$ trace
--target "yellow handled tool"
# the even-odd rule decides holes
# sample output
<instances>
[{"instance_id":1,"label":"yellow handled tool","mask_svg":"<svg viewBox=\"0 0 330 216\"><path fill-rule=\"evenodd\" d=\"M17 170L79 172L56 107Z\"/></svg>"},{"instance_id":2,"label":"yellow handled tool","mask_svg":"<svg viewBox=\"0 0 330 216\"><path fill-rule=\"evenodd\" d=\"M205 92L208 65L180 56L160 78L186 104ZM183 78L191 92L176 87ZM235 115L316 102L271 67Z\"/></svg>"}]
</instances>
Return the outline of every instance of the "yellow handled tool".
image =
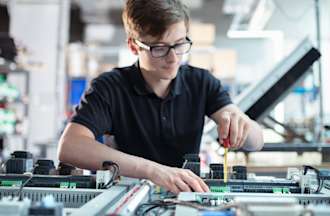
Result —
<instances>
[{"instance_id":1,"label":"yellow handled tool","mask_svg":"<svg viewBox=\"0 0 330 216\"><path fill-rule=\"evenodd\" d=\"M228 179L228 168L227 157L228 149L230 145L230 141L229 136L227 138L223 140L224 150L224 159L223 170L224 178L224 182L227 183Z\"/></svg>"}]
</instances>

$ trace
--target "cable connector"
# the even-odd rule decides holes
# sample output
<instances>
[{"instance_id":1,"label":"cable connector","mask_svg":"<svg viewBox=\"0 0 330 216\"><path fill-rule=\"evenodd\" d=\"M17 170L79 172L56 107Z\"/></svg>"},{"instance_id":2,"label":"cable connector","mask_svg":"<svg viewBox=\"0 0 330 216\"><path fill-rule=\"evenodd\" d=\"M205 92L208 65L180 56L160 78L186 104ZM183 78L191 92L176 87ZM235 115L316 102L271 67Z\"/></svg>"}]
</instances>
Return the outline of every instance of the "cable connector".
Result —
<instances>
[{"instance_id":1,"label":"cable connector","mask_svg":"<svg viewBox=\"0 0 330 216\"><path fill-rule=\"evenodd\" d=\"M118 178L119 172L119 165L116 163L112 161L103 161L102 166L102 170L97 170L96 177L96 187L99 189L105 189L109 188L114 184L116 179Z\"/></svg>"},{"instance_id":2,"label":"cable connector","mask_svg":"<svg viewBox=\"0 0 330 216\"><path fill-rule=\"evenodd\" d=\"M96 188L99 189L104 189L106 184L111 180L113 173L109 172L109 170L97 170L96 175Z\"/></svg>"}]
</instances>

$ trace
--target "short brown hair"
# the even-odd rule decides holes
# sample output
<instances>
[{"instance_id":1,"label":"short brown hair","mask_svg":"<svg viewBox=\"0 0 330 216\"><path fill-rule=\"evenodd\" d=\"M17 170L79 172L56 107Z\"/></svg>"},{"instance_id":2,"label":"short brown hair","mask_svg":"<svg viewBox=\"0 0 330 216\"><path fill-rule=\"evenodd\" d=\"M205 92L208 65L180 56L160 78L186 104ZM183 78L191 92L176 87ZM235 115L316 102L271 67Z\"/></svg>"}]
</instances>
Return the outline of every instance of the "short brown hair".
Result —
<instances>
[{"instance_id":1,"label":"short brown hair","mask_svg":"<svg viewBox=\"0 0 330 216\"><path fill-rule=\"evenodd\" d=\"M157 38L161 38L166 31L169 26L184 20L187 32L189 28L189 19L188 8L179 0L127 0L123 12L122 17L125 29L128 36L129 37L137 38L143 36L149 35Z\"/></svg>"}]
</instances>

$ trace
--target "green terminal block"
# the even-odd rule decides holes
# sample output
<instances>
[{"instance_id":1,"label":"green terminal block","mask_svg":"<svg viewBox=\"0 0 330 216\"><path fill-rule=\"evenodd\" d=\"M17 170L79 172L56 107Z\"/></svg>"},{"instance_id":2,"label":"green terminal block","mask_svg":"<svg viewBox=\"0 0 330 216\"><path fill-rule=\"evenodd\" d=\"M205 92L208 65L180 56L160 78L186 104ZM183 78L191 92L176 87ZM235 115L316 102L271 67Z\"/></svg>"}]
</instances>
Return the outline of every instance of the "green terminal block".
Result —
<instances>
[{"instance_id":1,"label":"green terminal block","mask_svg":"<svg viewBox=\"0 0 330 216\"><path fill-rule=\"evenodd\" d=\"M278 193L276 194L282 193L282 188L273 188L273 193Z\"/></svg>"},{"instance_id":2,"label":"green terminal block","mask_svg":"<svg viewBox=\"0 0 330 216\"><path fill-rule=\"evenodd\" d=\"M72 182L61 182L60 184L60 188L76 188L76 183Z\"/></svg>"},{"instance_id":3,"label":"green terminal block","mask_svg":"<svg viewBox=\"0 0 330 216\"><path fill-rule=\"evenodd\" d=\"M69 182L61 182L60 184L60 188L69 188Z\"/></svg>"},{"instance_id":4,"label":"green terminal block","mask_svg":"<svg viewBox=\"0 0 330 216\"><path fill-rule=\"evenodd\" d=\"M69 184L69 188L74 188L75 190L76 186L76 183L72 182Z\"/></svg>"},{"instance_id":5,"label":"green terminal block","mask_svg":"<svg viewBox=\"0 0 330 216\"><path fill-rule=\"evenodd\" d=\"M226 186L221 186L223 187L219 186L211 186L210 189L211 192L217 192L221 193L230 192L230 187Z\"/></svg>"},{"instance_id":6,"label":"green terminal block","mask_svg":"<svg viewBox=\"0 0 330 216\"><path fill-rule=\"evenodd\" d=\"M288 188L273 188L273 193L275 193L280 194L278 193L283 194L289 194L290 193L290 189Z\"/></svg>"},{"instance_id":7,"label":"green terminal block","mask_svg":"<svg viewBox=\"0 0 330 216\"><path fill-rule=\"evenodd\" d=\"M290 193L290 189L288 188L283 188L282 190L284 194L289 194Z\"/></svg>"},{"instance_id":8,"label":"green terminal block","mask_svg":"<svg viewBox=\"0 0 330 216\"><path fill-rule=\"evenodd\" d=\"M1 186L10 187L20 187L22 185L22 181L12 181L9 180L5 181L1 181Z\"/></svg>"}]
</instances>

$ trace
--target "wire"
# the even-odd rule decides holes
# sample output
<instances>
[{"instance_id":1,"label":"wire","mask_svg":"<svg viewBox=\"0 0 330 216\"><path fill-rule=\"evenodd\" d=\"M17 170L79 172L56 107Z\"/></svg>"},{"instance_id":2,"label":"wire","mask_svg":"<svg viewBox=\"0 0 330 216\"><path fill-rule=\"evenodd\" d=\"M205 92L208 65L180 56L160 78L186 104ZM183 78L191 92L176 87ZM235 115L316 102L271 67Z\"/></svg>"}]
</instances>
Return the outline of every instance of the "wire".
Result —
<instances>
[{"instance_id":1,"label":"wire","mask_svg":"<svg viewBox=\"0 0 330 216\"><path fill-rule=\"evenodd\" d=\"M236 204L228 204L217 206L206 206L195 202L183 201L175 199L165 199L164 202L167 203L171 203L188 207L191 207L200 210L217 211L226 210L232 208L236 208L240 207Z\"/></svg>"},{"instance_id":2,"label":"wire","mask_svg":"<svg viewBox=\"0 0 330 216\"><path fill-rule=\"evenodd\" d=\"M324 188L328 189L329 191L330 189L330 184L324 184Z\"/></svg>"},{"instance_id":3,"label":"wire","mask_svg":"<svg viewBox=\"0 0 330 216\"><path fill-rule=\"evenodd\" d=\"M170 208L170 207L174 207L175 205L176 204L172 204L170 205L156 205L149 208L144 211L142 215L144 216L145 215L149 212L153 211L151 210L157 210L155 209L159 208L159 210L164 209L164 210ZM156 213L156 215L159 215L163 213L161 213Z\"/></svg>"},{"instance_id":4,"label":"wire","mask_svg":"<svg viewBox=\"0 0 330 216\"><path fill-rule=\"evenodd\" d=\"M173 207L177 204L171 203L165 203L161 200L157 200L155 201L151 201L153 202L146 203L139 205L135 212L135 215L142 216L147 215L148 212L152 212L151 211L156 209L157 208L163 208L167 209L168 208Z\"/></svg>"},{"instance_id":5,"label":"wire","mask_svg":"<svg viewBox=\"0 0 330 216\"><path fill-rule=\"evenodd\" d=\"M176 205L179 205L193 208L198 210L207 211L224 211L233 208L245 210L242 206L236 203L232 203L219 206L206 206L195 202L178 200L179 199L163 199L165 200L160 200L154 201L147 203L142 204L136 209L135 214L138 215L142 216L155 209L160 208L167 208L172 207Z\"/></svg>"},{"instance_id":6,"label":"wire","mask_svg":"<svg viewBox=\"0 0 330 216\"><path fill-rule=\"evenodd\" d=\"M29 177L25 182L20 185L20 188L18 193L19 201L22 201L23 197L23 192L22 194L23 189L26 185L33 177L32 173L28 173L26 174L30 176Z\"/></svg>"},{"instance_id":7,"label":"wire","mask_svg":"<svg viewBox=\"0 0 330 216\"><path fill-rule=\"evenodd\" d=\"M119 170L119 165L116 163L112 161L104 161L102 164L102 168L105 170L109 170L112 175L111 179L101 188L106 189L107 189L111 187L115 182L116 179L118 178L120 169Z\"/></svg>"},{"instance_id":8,"label":"wire","mask_svg":"<svg viewBox=\"0 0 330 216\"><path fill-rule=\"evenodd\" d=\"M105 188L109 188L115 183L115 179L117 178L119 172L119 168L115 167L117 166L113 166L109 168L109 170L112 175L111 179L109 181L105 186Z\"/></svg>"},{"instance_id":9,"label":"wire","mask_svg":"<svg viewBox=\"0 0 330 216\"><path fill-rule=\"evenodd\" d=\"M316 191L313 193L319 193L321 190L323 186L323 179L322 181L320 177L319 170L316 168L311 166L305 165L302 167L304 168L303 173L303 175L306 175L308 171L308 170L312 170L316 173L318 185Z\"/></svg>"}]
</instances>

